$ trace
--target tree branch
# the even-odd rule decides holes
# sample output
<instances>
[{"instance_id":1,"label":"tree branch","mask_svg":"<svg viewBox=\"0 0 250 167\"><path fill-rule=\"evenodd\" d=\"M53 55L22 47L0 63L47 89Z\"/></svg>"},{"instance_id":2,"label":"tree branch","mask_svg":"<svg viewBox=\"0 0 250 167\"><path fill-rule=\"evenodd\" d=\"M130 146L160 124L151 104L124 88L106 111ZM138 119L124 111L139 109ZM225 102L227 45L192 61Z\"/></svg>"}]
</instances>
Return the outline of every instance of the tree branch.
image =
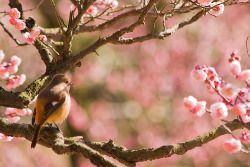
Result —
<instances>
[{"instance_id":1,"label":"tree branch","mask_svg":"<svg viewBox=\"0 0 250 167\"><path fill-rule=\"evenodd\" d=\"M8 30L0 20L0 24L3 28L5 32L9 35L11 39L13 39L18 46L24 46L29 44L25 43L20 43Z\"/></svg>"},{"instance_id":2,"label":"tree branch","mask_svg":"<svg viewBox=\"0 0 250 167\"><path fill-rule=\"evenodd\" d=\"M117 31L109 36L105 37L99 39L88 47L80 52L74 56L70 55L64 59L60 60L53 59L51 54L47 48L40 42L36 40L35 45L39 52L46 66L46 71L43 77L36 80L27 88L22 92L17 92L15 93L6 91L1 88L0 91L0 105L11 107L16 107L18 108L27 107L29 103L39 92L45 85L41 85L47 83L48 79L41 79L44 77L48 77L48 75L53 74L60 72L64 73L77 66L81 63L78 63L87 55L95 51L100 47L108 43L117 44L130 44L138 42L141 42L152 39L162 39L171 35L179 29L196 21L206 14L206 10L201 10L190 19L182 22L162 32L158 33L150 33L146 35L132 38L122 38L121 36L125 34L134 30L138 26L142 24L147 16L154 16L158 17L158 15L166 14L166 12L157 13L157 12L149 11L151 7L155 4L157 0L151 0L147 5L139 9L135 9L121 14L106 22L91 28L91 26L87 26L90 28L88 31L101 30L111 26L118 22L122 21L126 18L134 16L140 15L138 20L134 23ZM69 38L65 40L64 44L64 51L65 55L70 54L70 44L73 30L78 23L82 15L82 13L73 20L72 25L67 30L65 27L65 31L69 32ZM22 6L18 0L10 0L10 6L20 8L20 9L22 15ZM183 10L188 12L190 10L194 10L197 8L191 8L183 7L180 11ZM51 32L55 29L50 29L50 34L60 34L61 30L53 32ZM240 4L234 1L230 1L224 5ZM88 5L92 5L93 1L86 1ZM239 3L241 4L248 4L250 3ZM87 7L83 8L87 10ZM174 11L176 14L178 11ZM67 47L66 44L69 44Z\"/></svg>"},{"instance_id":3,"label":"tree branch","mask_svg":"<svg viewBox=\"0 0 250 167\"><path fill-rule=\"evenodd\" d=\"M139 42L142 42L147 40L156 39L163 39L171 35L179 29L185 27L187 25L191 24L195 22L199 19L206 14L206 12L205 10L201 10L190 19L182 22L170 28L169 28L162 32L158 33L150 33L144 36L142 36L131 38L120 38L117 40L110 41L112 42L110 43L117 44L131 44Z\"/></svg>"},{"instance_id":4,"label":"tree branch","mask_svg":"<svg viewBox=\"0 0 250 167\"><path fill-rule=\"evenodd\" d=\"M40 91L42 89L47 85L50 79L48 75L44 74L44 75L37 79L33 82L22 92L17 92L7 91L0 87L0 106L12 107L17 108L24 108L29 106L29 104L35 97Z\"/></svg>"},{"instance_id":5,"label":"tree branch","mask_svg":"<svg viewBox=\"0 0 250 167\"><path fill-rule=\"evenodd\" d=\"M121 146L119 146L110 141L111 142L105 143L96 143L85 141L86 144L92 148L99 151L104 154L111 156L114 158L117 157L120 159L125 160L131 162L140 162L149 160L153 160L172 156L174 154L181 155L197 147L200 147L205 144L225 134L229 134L229 132L225 129L223 125L222 125L210 131L187 141L181 143L170 145L163 146L156 148L148 148L137 150L128 150L125 148ZM239 120L235 119L234 121L226 123L225 126L229 128L232 131L239 129L241 129L245 127ZM246 123L248 124L244 124L249 128L250 127L250 123Z\"/></svg>"},{"instance_id":6,"label":"tree branch","mask_svg":"<svg viewBox=\"0 0 250 167\"><path fill-rule=\"evenodd\" d=\"M136 164L136 162L140 162L157 159L169 157L174 154L182 155L188 151L201 146L221 136L229 133L227 129L222 125L221 125L208 132L187 141L180 143L170 145L166 145L156 148L147 148L136 150L129 150L122 146L117 145L111 140L108 142L96 142L86 141L81 137L72 137L68 138L63 136L56 128L52 128L46 125L42 130L38 143L46 147L51 148L58 154L80 154L89 159L96 165L103 166L116 166L115 164L106 158L104 158L104 154L105 155L109 156L128 166L134 167ZM7 121L3 119L0 119L0 132L8 136L20 137L24 137L31 142L32 136L36 128L30 124L24 124L12 123ZM246 127L250 128L250 123L244 124L236 119L224 125L232 131Z\"/></svg>"},{"instance_id":7,"label":"tree branch","mask_svg":"<svg viewBox=\"0 0 250 167\"><path fill-rule=\"evenodd\" d=\"M55 128L48 127L44 127L42 130L40 137L39 143L41 143L45 146L54 149L52 150L58 154L74 154L79 153L90 160L92 163L98 166L117 167L114 163L109 160L96 151L92 149L86 145L79 143L70 144L65 144L64 141L65 140L61 133ZM12 123L3 119L0 119L0 132L9 136L20 137L24 137L31 142L33 134L35 130L35 127L30 124L22 124Z\"/></svg>"},{"instance_id":8,"label":"tree branch","mask_svg":"<svg viewBox=\"0 0 250 167\"><path fill-rule=\"evenodd\" d=\"M71 12L69 21L67 30L65 31L64 36L64 44L63 48L62 57L65 58L69 57L71 52L71 45L73 38L74 31L79 23L80 23L81 19L83 15L87 10L94 2L96 0L87 0L83 1L80 1L78 7L78 14L74 19L73 17L73 13ZM63 31L63 30L64 29L60 30Z\"/></svg>"}]
</instances>

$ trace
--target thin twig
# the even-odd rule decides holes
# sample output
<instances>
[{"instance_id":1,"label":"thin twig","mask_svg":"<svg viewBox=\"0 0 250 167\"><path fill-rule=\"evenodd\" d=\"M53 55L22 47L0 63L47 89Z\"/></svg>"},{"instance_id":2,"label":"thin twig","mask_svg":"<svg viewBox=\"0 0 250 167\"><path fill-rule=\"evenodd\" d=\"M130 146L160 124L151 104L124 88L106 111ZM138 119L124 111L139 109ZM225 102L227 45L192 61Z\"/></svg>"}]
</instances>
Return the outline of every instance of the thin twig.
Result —
<instances>
[{"instance_id":1,"label":"thin twig","mask_svg":"<svg viewBox=\"0 0 250 167\"><path fill-rule=\"evenodd\" d=\"M50 2L56 16L57 21L61 30L63 33L64 35L64 31L65 32L61 23L62 23L59 15L57 11L56 10L56 9L55 5L54 0L50 0Z\"/></svg>"},{"instance_id":2,"label":"thin twig","mask_svg":"<svg viewBox=\"0 0 250 167\"><path fill-rule=\"evenodd\" d=\"M54 45L59 46L65 45L62 43L64 42L59 41L55 41L52 39L51 38L49 42Z\"/></svg>"},{"instance_id":3,"label":"thin twig","mask_svg":"<svg viewBox=\"0 0 250 167\"><path fill-rule=\"evenodd\" d=\"M22 11L25 12L26 12L34 10L38 8L39 6L40 8L40 5L45 1L43 0L42 0L33 8Z\"/></svg>"},{"instance_id":4,"label":"thin twig","mask_svg":"<svg viewBox=\"0 0 250 167\"><path fill-rule=\"evenodd\" d=\"M58 57L60 54L49 44L47 44L38 38L36 39L38 40L44 44L44 45L48 47L56 53Z\"/></svg>"},{"instance_id":5,"label":"thin twig","mask_svg":"<svg viewBox=\"0 0 250 167\"><path fill-rule=\"evenodd\" d=\"M227 99L225 99L227 98L223 96L218 90L217 88L216 90L216 87L212 85L213 84L209 81L211 80L206 79L206 82L210 83L209 84L214 90L225 102L231 106L233 106L233 104Z\"/></svg>"},{"instance_id":6,"label":"thin twig","mask_svg":"<svg viewBox=\"0 0 250 167\"><path fill-rule=\"evenodd\" d=\"M97 18L100 19L102 18L98 18L102 16L103 16L108 9L111 9L109 8L108 8L103 11L103 12L96 16L93 16L89 14L91 17L92 18L82 25L85 25ZM83 15L83 17L84 17L84 16Z\"/></svg>"},{"instance_id":7,"label":"thin twig","mask_svg":"<svg viewBox=\"0 0 250 167\"><path fill-rule=\"evenodd\" d=\"M8 30L0 20L0 25L2 26L4 30L15 42L18 46L25 46L29 44L25 43L20 43Z\"/></svg>"},{"instance_id":8,"label":"thin twig","mask_svg":"<svg viewBox=\"0 0 250 167\"><path fill-rule=\"evenodd\" d=\"M250 57L250 54L248 48L248 41L249 35L246 40L246 50L249 57Z\"/></svg>"},{"instance_id":9,"label":"thin twig","mask_svg":"<svg viewBox=\"0 0 250 167\"><path fill-rule=\"evenodd\" d=\"M222 125L229 133L233 138L237 140L237 136L236 138L235 136L230 129L230 128L227 127L226 124L222 124ZM241 150L242 152L249 153L249 147L245 144L242 142L240 143L245 147L244 151L242 148ZM245 151L245 149L246 149L246 150Z\"/></svg>"}]
</instances>

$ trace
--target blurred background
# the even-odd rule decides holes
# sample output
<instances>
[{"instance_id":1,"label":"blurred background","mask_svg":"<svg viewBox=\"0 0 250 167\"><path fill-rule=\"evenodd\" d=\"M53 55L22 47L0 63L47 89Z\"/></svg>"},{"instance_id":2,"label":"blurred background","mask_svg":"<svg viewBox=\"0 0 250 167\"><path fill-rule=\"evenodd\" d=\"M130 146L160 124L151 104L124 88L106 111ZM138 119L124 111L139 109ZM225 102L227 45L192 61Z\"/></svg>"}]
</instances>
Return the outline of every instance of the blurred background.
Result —
<instances>
[{"instance_id":1,"label":"blurred background","mask_svg":"<svg viewBox=\"0 0 250 167\"><path fill-rule=\"evenodd\" d=\"M224 13L217 17L209 15L190 25L179 30L171 36L162 40L152 40L131 45L105 45L97 50L98 55L93 53L82 59L82 67L71 70L68 74L72 79L74 85L71 90L72 104L70 115L66 122L60 126L66 137L82 135L86 140L97 141L107 141L111 138L116 144L125 146L129 149L150 148L182 142L202 134L218 126L218 122L212 119L209 114L199 118L194 117L183 105L183 98L191 95L202 101L207 101L207 107L219 100L218 96L207 92L204 83L191 80L190 73L194 66L206 64L215 68L217 72L225 81L230 82L239 87L244 87L245 85L235 80L230 74L228 60L232 51L237 48L242 59L241 61L243 69L250 67L250 62L246 52L246 39L250 34L249 27L250 19L249 6L226 6ZM93 165L84 157L76 155L57 155L52 150L39 145L34 150L30 150L30 142L20 138L16 138L9 142L0 142L0 166L13 167L31 167L35 166L52 167L92 167ZM223 150L222 143L225 139L229 139L231 135L225 135L217 139L191 151L181 156L175 156L158 160L138 163L137 166L148 167L175 167L179 166L186 167L245 167L250 166L249 155L241 152L236 154L229 154ZM4 51L6 56L4 61L8 61L11 56L15 55L23 59L17 74L26 74L27 78L25 84L12 91L20 91L45 72L45 67L36 49L32 45L18 47L8 35L0 27L0 49ZM45 28L58 27L57 22L49 1L45 1L38 9L24 13L26 18L33 17L38 25ZM94 42L99 37L113 32L119 26L106 30L104 34L99 32L79 34L74 37L72 50L74 55ZM57 10L67 23L71 4L69 0L57 0ZM9 30L20 42L24 42L22 35L8 23L9 16L4 16L1 20ZM170 27L183 20L192 16L192 14L182 15L166 20L166 27ZM153 24L146 25L125 36L128 37L144 34L151 30ZM31 9L41 1L35 0L21 0L24 9ZM0 11L9 11L8 1L0 1ZM31 123L31 116L25 116L19 122ZM162 20L156 23L156 29L162 31ZM119 5L127 4L133 1L119 1ZM5 108L1 107L0 112L4 114ZM91 24L99 24L98 20ZM234 132L238 136L240 131ZM29 108L34 109L33 104ZM229 116L228 120L234 119Z\"/></svg>"}]
</instances>

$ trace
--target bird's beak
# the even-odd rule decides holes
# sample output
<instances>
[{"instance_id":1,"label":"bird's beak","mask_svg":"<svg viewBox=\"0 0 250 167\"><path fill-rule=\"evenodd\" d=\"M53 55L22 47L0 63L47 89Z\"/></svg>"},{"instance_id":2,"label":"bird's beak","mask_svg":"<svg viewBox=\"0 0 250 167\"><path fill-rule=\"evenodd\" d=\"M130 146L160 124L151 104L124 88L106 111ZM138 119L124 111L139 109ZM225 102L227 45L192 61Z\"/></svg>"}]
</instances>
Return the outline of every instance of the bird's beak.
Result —
<instances>
[{"instance_id":1,"label":"bird's beak","mask_svg":"<svg viewBox=\"0 0 250 167\"><path fill-rule=\"evenodd\" d=\"M69 83L70 86L75 85L73 83Z\"/></svg>"}]
</instances>

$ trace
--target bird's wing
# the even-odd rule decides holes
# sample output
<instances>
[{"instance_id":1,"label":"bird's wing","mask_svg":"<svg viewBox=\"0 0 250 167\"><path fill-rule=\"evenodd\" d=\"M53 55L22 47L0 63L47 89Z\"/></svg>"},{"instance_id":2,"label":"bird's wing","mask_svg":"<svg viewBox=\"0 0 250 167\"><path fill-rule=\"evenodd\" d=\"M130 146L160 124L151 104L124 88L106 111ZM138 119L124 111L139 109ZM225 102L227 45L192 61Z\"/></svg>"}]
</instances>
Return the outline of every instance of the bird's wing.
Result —
<instances>
[{"instance_id":1,"label":"bird's wing","mask_svg":"<svg viewBox=\"0 0 250 167\"><path fill-rule=\"evenodd\" d=\"M60 108L63 103L64 103L66 99L67 98L63 97L58 101L54 101L46 104L44 110L44 121L46 121L49 117L50 116L59 108Z\"/></svg>"}]
</instances>

